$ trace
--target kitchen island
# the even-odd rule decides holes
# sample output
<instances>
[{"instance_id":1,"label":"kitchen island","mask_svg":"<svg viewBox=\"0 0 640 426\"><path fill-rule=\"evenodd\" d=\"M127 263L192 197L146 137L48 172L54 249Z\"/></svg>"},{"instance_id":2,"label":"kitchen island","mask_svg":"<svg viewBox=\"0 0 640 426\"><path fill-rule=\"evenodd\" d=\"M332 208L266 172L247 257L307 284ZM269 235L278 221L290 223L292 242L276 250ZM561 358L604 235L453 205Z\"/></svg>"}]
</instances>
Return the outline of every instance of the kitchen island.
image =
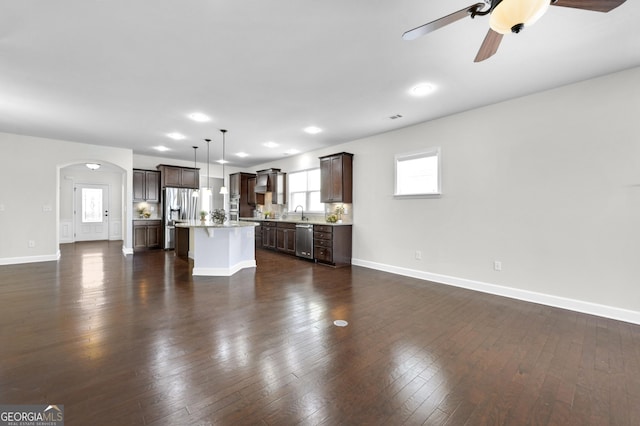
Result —
<instances>
[{"instance_id":1,"label":"kitchen island","mask_svg":"<svg viewBox=\"0 0 640 426\"><path fill-rule=\"evenodd\" d=\"M255 254L255 227L259 223L247 222L229 221L222 224L215 224L209 221L202 222L197 220L176 223L176 228L189 228L189 255L194 261L192 276L230 276L242 269L256 267Z\"/></svg>"}]
</instances>

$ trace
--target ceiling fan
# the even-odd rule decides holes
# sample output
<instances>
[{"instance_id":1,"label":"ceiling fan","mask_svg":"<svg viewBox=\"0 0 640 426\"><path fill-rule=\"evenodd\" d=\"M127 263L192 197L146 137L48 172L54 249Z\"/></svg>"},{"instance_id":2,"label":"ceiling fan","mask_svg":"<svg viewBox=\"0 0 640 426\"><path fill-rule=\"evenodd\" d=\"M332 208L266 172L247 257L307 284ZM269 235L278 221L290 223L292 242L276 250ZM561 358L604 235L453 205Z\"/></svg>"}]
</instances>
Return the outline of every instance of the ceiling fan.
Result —
<instances>
[{"instance_id":1,"label":"ceiling fan","mask_svg":"<svg viewBox=\"0 0 640 426\"><path fill-rule=\"evenodd\" d=\"M489 29L474 61L479 62L487 59L496 53L503 36L507 32L519 33L522 29L535 23L546 11L550 5L567 7L602 12L608 12L622 4L627 0L485 0L428 23L405 32L401 37L405 40L412 40L459 20L467 16L472 17L490 15ZM490 6L487 10L482 10L486 6Z\"/></svg>"}]
</instances>

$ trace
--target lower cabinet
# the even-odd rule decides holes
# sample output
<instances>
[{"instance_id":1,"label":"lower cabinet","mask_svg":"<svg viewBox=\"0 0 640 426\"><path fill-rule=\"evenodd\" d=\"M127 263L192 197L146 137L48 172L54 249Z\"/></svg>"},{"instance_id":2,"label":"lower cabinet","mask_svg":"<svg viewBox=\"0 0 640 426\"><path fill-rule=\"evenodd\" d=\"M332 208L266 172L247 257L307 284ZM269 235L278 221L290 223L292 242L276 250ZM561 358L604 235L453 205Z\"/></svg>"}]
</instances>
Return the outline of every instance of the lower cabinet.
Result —
<instances>
[{"instance_id":1,"label":"lower cabinet","mask_svg":"<svg viewBox=\"0 0 640 426\"><path fill-rule=\"evenodd\" d=\"M161 244L161 220L133 220L133 250L138 251L160 248Z\"/></svg>"},{"instance_id":2,"label":"lower cabinet","mask_svg":"<svg viewBox=\"0 0 640 426\"><path fill-rule=\"evenodd\" d=\"M276 223L272 222L263 222L261 226L262 230L262 247L270 249L276 249L276 244L277 232Z\"/></svg>"},{"instance_id":3,"label":"lower cabinet","mask_svg":"<svg viewBox=\"0 0 640 426\"><path fill-rule=\"evenodd\" d=\"M260 225L255 227L255 245L256 249L258 248L262 248L263 246L262 233L262 225Z\"/></svg>"},{"instance_id":4,"label":"lower cabinet","mask_svg":"<svg viewBox=\"0 0 640 426\"><path fill-rule=\"evenodd\" d=\"M176 227L175 230L175 255L179 257L187 259L189 254L190 236L190 228Z\"/></svg>"},{"instance_id":5,"label":"lower cabinet","mask_svg":"<svg viewBox=\"0 0 640 426\"><path fill-rule=\"evenodd\" d=\"M295 223L278 223L276 229L276 249L283 252L295 255L296 253L296 227Z\"/></svg>"},{"instance_id":6,"label":"lower cabinet","mask_svg":"<svg viewBox=\"0 0 640 426\"><path fill-rule=\"evenodd\" d=\"M314 254L315 260L319 263L337 267L351 265L351 260L352 230L352 225L341 225L337 226L321 225L314 225Z\"/></svg>"},{"instance_id":7,"label":"lower cabinet","mask_svg":"<svg viewBox=\"0 0 640 426\"><path fill-rule=\"evenodd\" d=\"M336 267L347 266L351 265L352 247L352 225L325 225L315 224L313 230L314 260L318 263ZM274 222L264 221L256 230L256 248L270 249L293 255L296 255L296 224L292 222Z\"/></svg>"}]
</instances>

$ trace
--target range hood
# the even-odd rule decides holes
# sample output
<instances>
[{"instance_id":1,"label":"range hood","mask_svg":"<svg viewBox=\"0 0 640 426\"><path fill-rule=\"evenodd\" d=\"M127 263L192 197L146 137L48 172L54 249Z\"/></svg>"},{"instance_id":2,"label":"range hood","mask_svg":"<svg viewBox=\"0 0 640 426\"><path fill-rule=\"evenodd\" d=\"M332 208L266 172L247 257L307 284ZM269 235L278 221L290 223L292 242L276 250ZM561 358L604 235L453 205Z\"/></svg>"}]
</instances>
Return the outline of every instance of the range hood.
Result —
<instances>
[{"instance_id":1,"label":"range hood","mask_svg":"<svg viewBox=\"0 0 640 426\"><path fill-rule=\"evenodd\" d=\"M261 170L256 172L257 176L256 179L255 194L264 194L268 192L272 192L273 188L276 183L276 176L280 173L281 169L275 168ZM271 181L270 176L273 176L273 181Z\"/></svg>"},{"instance_id":2,"label":"range hood","mask_svg":"<svg viewBox=\"0 0 640 426\"><path fill-rule=\"evenodd\" d=\"M258 174L256 180L255 193L260 194L264 194L269 191L269 175L267 174Z\"/></svg>"}]
</instances>

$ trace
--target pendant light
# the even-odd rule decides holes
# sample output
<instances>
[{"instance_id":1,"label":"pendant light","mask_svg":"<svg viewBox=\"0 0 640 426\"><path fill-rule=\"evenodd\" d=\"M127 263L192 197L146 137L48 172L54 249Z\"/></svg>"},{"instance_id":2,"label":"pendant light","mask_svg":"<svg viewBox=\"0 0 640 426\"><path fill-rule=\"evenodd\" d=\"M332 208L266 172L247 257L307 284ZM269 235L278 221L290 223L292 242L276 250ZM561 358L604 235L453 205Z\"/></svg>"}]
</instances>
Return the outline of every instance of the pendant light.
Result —
<instances>
[{"instance_id":1,"label":"pendant light","mask_svg":"<svg viewBox=\"0 0 640 426\"><path fill-rule=\"evenodd\" d=\"M193 146L194 152L194 169L197 169L197 166L196 155L198 147L197 146ZM192 192L192 197L195 198L199 197L199 191L200 190L196 189Z\"/></svg>"},{"instance_id":2,"label":"pendant light","mask_svg":"<svg viewBox=\"0 0 640 426\"><path fill-rule=\"evenodd\" d=\"M210 179L209 176L209 172L210 152L210 145L211 139L204 139L207 143L207 182L206 186L204 190L205 191L205 195L211 195L211 190L209 186Z\"/></svg>"},{"instance_id":3,"label":"pendant light","mask_svg":"<svg viewBox=\"0 0 640 426\"><path fill-rule=\"evenodd\" d=\"M222 170L223 184L221 188L219 193L224 195L229 193L228 192L227 188L224 184L225 180L225 137L227 130L223 129L221 129L223 141L222 159L221 164L222 162Z\"/></svg>"}]
</instances>

